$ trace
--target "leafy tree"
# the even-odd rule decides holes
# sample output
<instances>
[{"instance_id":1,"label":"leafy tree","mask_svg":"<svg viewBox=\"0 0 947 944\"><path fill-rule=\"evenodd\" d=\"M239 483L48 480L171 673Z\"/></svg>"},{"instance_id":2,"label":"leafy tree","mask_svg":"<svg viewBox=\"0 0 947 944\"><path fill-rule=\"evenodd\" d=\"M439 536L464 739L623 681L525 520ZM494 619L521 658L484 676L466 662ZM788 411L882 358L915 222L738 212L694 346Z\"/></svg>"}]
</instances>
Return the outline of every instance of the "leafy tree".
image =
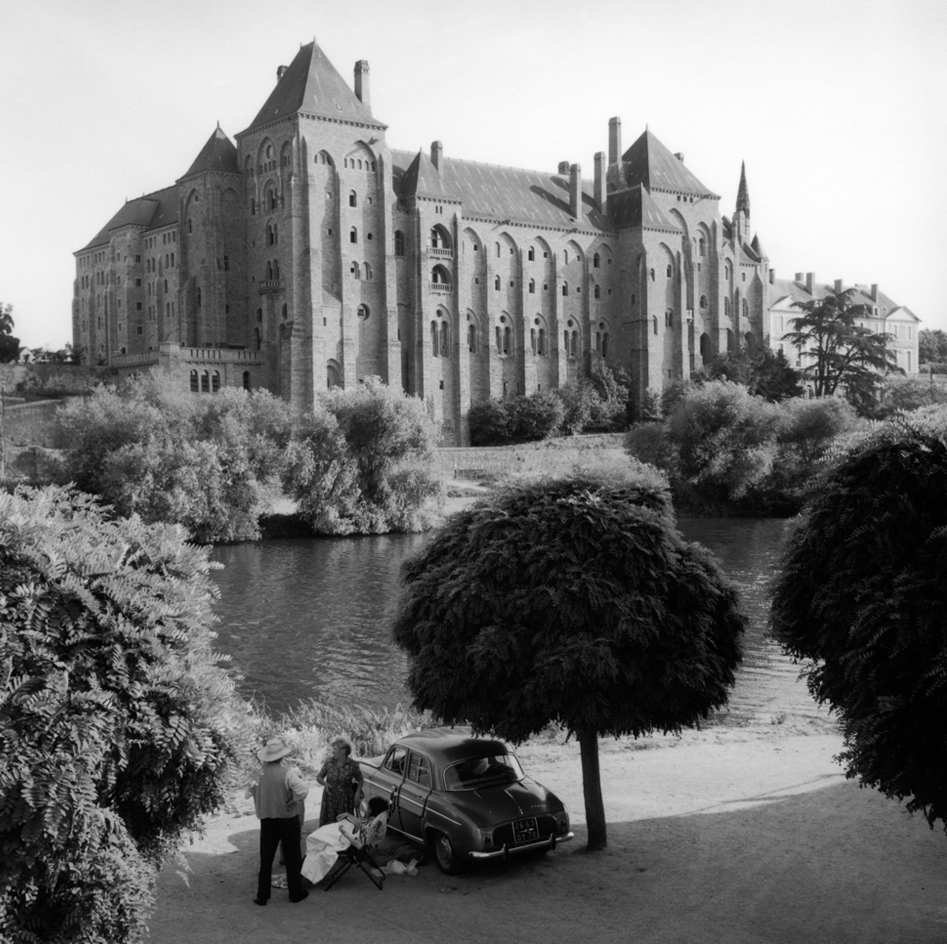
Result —
<instances>
[{"instance_id":1,"label":"leafy tree","mask_svg":"<svg viewBox=\"0 0 947 944\"><path fill-rule=\"evenodd\" d=\"M223 800L223 772L235 753L233 686L212 649L213 595L207 551L186 542L183 530L173 526L145 526L139 518L123 519L105 514L90 497L53 487L0 495L0 939L7 941L93 942L138 940L153 899L153 882L161 860Z\"/></svg>"},{"instance_id":2,"label":"leafy tree","mask_svg":"<svg viewBox=\"0 0 947 944\"><path fill-rule=\"evenodd\" d=\"M947 635L944 631L947 560L947 412L942 408L919 418L898 418L877 430L832 471L794 529L778 572L772 608L772 630L792 657L811 661L806 673L812 695L838 712L845 740L841 758L849 777L907 803L908 811L921 811L932 827L940 819L947 830L947 741L943 734L947 713Z\"/></svg>"},{"instance_id":3,"label":"leafy tree","mask_svg":"<svg viewBox=\"0 0 947 944\"><path fill-rule=\"evenodd\" d=\"M778 430L778 441L783 450L792 454L793 463L798 465L807 474L814 464L826 456L838 436L852 430L863 421L858 420L852 407L847 401L836 396L820 399L795 398L782 404L783 410Z\"/></svg>"},{"instance_id":4,"label":"leafy tree","mask_svg":"<svg viewBox=\"0 0 947 944\"><path fill-rule=\"evenodd\" d=\"M809 362L803 369L804 376L812 380L816 397L830 396L843 390L856 406L865 406L887 373L904 373L898 366L895 352L887 347L893 336L885 333L875 333L869 327L857 323L858 319L867 319L871 314L870 305L853 303L854 289L849 289L821 299L792 303L804 313L792 320L793 330L784 335Z\"/></svg>"},{"instance_id":5,"label":"leafy tree","mask_svg":"<svg viewBox=\"0 0 947 944\"><path fill-rule=\"evenodd\" d=\"M422 530L434 522L434 507L441 499L442 487L439 477L430 469L435 443L435 430L422 401L385 386L378 378L369 378L353 390L330 390L309 417L303 420L294 450L290 481L301 512L318 532L340 534Z\"/></svg>"},{"instance_id":6,"label":"leafy tree","mask_svg":"<svg viewBox=\"0 0 947 944\"><path fill-rule=\"evenodd\" d=\"M468 422L471 445L476 447L505 445L512 442L510 411L505 400L492 398L472 404L468 412Z\"/></svg>"},{"instance_id":7,"label":"leafy tree","mask_svg":"<svg viewBox=\"0 0 947 944\"><path fill-rule=\"evenodd\" d=\"M941 364L947 362L947 332L941 329L921 329L918 333L918 360L921 365L932 364Z\"/></svg>"},{"instance_id":8,"label":"leafy tree","mask_svg":"<svg viewBox=\"0 0 947 944\"><path fill-rule=\"evenodd\" d=\"M60 423L68 446L64 473L82 489L99 495L122 515L139 514L148 522L165 521L184 524L198 542L248 540L259 536L258 519L281 489L292 420L288 405L264 391L249 392L229 386L213 397L197 397L179 389L174 377L155 372L133 380L119 388L100 387L91 396L64 408Z\"/></svg>"},{"instance_id":9,"label":"leafy tree","mask_svg":"<svg viewBox=\"0 0 947 944\"><path fill-rule=\"evenodd\" d=\"M907 412L927 406L943 404L947 403L947 388L942 385L925 381L909 380L901 383L891 384L886 387L884 393L884 408L889 413L898 411Z\"/></svg>"},{"instance_id":10,"label":"leafy tree","mask_svg":"<svg viewBox=\"0 0 947 944\"><path fill-rule=\"evenodd\" d=\"M596 400L593 400L592 412L586 428L609 431L620 431L627 428L630 413L629 408L631 380L626 371L620 367L613 371L606 364L591 373L589 382L596 395Z\"/></svg>"},{"instance_id":11,"label":"leafy tree","mask_svg":"<svg viewBox=\"0 0 947 944\"><path fill-rule=\"evenodd\" d=\"M589 424L595 410L599 407L600 399L593 385L585 378L570 381L559 387L557 393L563 404L563 413L562 428L571 435L575 435L583 431Z\"/></svg>"},{"instance_id":12,"label":"leafy tree","mask_svg":"<svg viewBox=\"0 0 947 944\"><path fill-rule=\"evenodd\" d=\"M665 428L676 453L674 473L685 485L698 490L704 501L726 503L743 498L751 488L762 483L772 470L777 456L776 439L778 414L772 405L749 394L745 387L725 381L713 381L686 392L666 421Z\"/></svg>"},{"instance_id":13,"label":"leafy tree","mask_svg":"<svg viewBox=\"0 0 947 944\"><path fill-rule=\"evenodd\" d=\"M743 351L718 356L709 361L692 379L698 383L714 380L727 380L745 386L751 394L772 402L779 402L803 394L799 372L792 368L781 351L775 353L766 346L752 353Z\"/></svg>"},{"instance_id":14,"label":"leafy tree","mask_svg":"<svg viewBox=\"0 0 947 944\"><path fill-rule=\"evenodd\" d=\"M589 476L539 481L515 488L453 516L431 542L404 566L402 597L393 635L409 657L408 687L418 709L429 710L449 724L469 722L475 730L519 742L555 722L577 736L581 752L589 849L606 847L606 827L599 772L598 737L676 731L695 724L726 701L740 656L739 639L744 627L735 589L723 578L716 560L699 545L686 543L676 530L664 478L642 465L625 480Z\"/></svg>"},{"instance_id":15,"label":"leafy tree","mask_svg":"<svg viewBox=\"0 0 947 944\"><path fill-rule=\"evenodd\" d=\"M13 305L0 302L0 363L7 363L16 360L19 354L20 344L19 339L13 336L14 323L12 315Z\"/></svg>"}]
</instances>

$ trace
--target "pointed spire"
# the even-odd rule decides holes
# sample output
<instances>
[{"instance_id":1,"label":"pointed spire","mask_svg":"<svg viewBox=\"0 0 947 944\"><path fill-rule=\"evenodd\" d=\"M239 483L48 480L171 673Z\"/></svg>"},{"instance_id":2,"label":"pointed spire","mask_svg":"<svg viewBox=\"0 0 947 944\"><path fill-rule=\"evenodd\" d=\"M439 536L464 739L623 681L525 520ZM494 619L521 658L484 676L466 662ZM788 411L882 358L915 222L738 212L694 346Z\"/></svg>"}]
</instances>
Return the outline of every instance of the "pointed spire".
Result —
<instances>
[{"instance_id":1,"label":"pointed spire","mask_svg":"<svg viewBox=\"0 0 947 944\"><path fill-rule=\"evenodd\" d=\"M748 218L750 215L750 203L745 171L745 162L741 162L741 175L737 198L736 207L737 213L744 212Z\"/></svg>"}]
</instances>

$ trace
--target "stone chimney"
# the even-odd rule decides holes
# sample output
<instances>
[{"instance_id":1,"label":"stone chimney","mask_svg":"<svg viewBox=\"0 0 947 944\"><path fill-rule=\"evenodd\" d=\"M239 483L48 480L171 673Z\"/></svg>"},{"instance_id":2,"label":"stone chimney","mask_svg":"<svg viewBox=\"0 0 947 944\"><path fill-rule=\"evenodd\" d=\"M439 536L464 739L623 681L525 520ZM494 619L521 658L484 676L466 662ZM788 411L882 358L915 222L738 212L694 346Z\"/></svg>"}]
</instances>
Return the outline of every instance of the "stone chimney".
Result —
<instances>
[{"instance_id":1,"label":"stone chimney","mask_svg":"<svg viewBox=\"0 0 947 944\"><path fill-rule=\"evenodd\" d=\"M369 65L368 61L364 60L360 60L355 64L354 75L354 87L355 95L364 106L370 111L371 107L370 98L370 88Z\"/></svg>"},{"instance_id":2,"label":"stone chimney","mask_svg":"<svg viewBox=\"0 0 947 944\"><path fill-rule=\"evenodd\" d=\"M444 146L441 141L435 141L431 143L430 156L431 161L435 168L440 169L440 163L443 156Z\"/></svg>"},{"instance_id":3,"label":"stone chimney","mask_svg":"<svg viewBox=\"0 0 947 944\"><path fill-rule=\"evenodd\" d=\"M814 273L808 272L805 277L806 290L811 295L815 295L815 286L816 282Z\"/></svg>"},{"instance_id":4,"label":"stone chimney","mask_svg":"<svg viewBox=\"0 0 947 944\"><path fill-rule=\"evenodd\" d=\"M606 156L605 152L601 151L594 154L594 199L599 208L603 213L607 212L606 205Z\"/></svg>"},{"instance_id":5,"label":"stone chimney","mask_svg":"<svg viewBox=\"0 0 947 944\"><path fill-rule=\"evenodd\" d=\"M620 117L612 117L609 121L609 164L613 164L618 163L621 159L621 121Z\"/></svg>"},{"instance_id":6,"label":"stone chimney","mask_svg":"<svg viewBox=\"0 0 947 944\"><path fill-rule=\"evenodd\" d=\"M581 168L580 164L573 164L569 167L570 181L570 215L577 221L582 220L582 191Z\"/></svg>"},{"instance_id":7,"label":"stone chimney","mask_svg":"<svg viewBox=\"0 0 947 944\"><path fill-rule=\"evenodd\" d=\"M879 287L877 283L871 283L870 296L873 301L877 303L879 298Z\"/></svg>"},{"instance_id":8,"label":"stone chimney","mask_svg":"<svg viewBox=\"0 0 947 944\"><path fill-rule=\"evenodd\" d=\"M284 65L280 65L277 69L277 82L279 82L288 69L288 66Z\"/></svg>"},{"instance_id":9,"label":"stone chimney","mask_svg":"<svg viewBox=\"0 0 947 944\"><path fill-rule=\"evenodd\" d=\"M843 291L843 280L837 278L834 282L834 291L837 295Z\"/></svg>"},{"instance_id":10,"label":"stone chimney","mask_svg":"<svg viewBox=\"0 0 947 944\"><path fill-rule=\"evenodd\" d=\"M796 272L794 275L794 281L798 283L804 283L804 274L801 272Z\"/></svg>"},{"instance_id":11,"label":"stone chimney","mask_svg":"<svg viewBox=\"0 0 947 944\"><path fill-rule=\"evenodd\" d=\"M560 161L558 164L557 172L562 175L565 175L569 173L569 166L570 166L568 161Z\"/></svg>"},{"instance_id":12,"label":"stone chimney","mask_svg":"<svg viewBox=\"0 0 947 944\"><path fill-rule=\"evenodd\" d=\"M775 270L771 268L769 270L769 284L774 285L775 283Z\"/></svg>"}]
</instances>

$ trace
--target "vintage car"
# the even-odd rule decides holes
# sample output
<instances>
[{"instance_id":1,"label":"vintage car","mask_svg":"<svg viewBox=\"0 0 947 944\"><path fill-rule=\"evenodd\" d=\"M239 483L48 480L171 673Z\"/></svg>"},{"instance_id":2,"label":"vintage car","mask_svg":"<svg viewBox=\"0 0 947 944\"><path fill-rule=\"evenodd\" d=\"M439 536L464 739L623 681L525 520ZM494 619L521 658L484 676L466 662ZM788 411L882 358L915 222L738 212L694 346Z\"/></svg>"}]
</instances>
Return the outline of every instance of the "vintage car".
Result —
<instances>
[{"instance_id":1,"label":"vintage car","mask_svg":"<svg viewBox=\"0 0 947 944\"><path fill-rule=\"evenodd\" d=\"M381 797L389 803L389 827L431 849L441 871L451 875L459 871L471 860L498 858L532 850L546 851L574 836L565 806L553 793L525 775L515 755L503 741L475 737L449 729L433 729L410 734L395 742L383 757L361 762L366 798Z\"/></svg>"}]
</instances>

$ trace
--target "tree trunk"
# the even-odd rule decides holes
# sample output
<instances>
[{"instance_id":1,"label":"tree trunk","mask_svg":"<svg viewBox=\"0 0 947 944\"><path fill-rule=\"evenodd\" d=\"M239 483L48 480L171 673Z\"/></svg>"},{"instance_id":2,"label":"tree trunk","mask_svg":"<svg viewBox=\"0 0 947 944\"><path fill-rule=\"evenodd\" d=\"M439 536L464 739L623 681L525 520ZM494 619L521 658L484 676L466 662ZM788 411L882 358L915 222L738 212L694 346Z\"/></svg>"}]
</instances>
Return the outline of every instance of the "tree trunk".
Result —
<instances>
[{"instance_id":1,"label":"tree trunk","mask_svg":"<svg viewBox=\"0 0 947 944\"><path fill-rule=\"evenodd\" d=\"M607 848L606 824L602 794L599 761L598 741L596 732L587 730L578 733L580 748L585 808L588 834L588 851L598 851Z\"/></svg>"}]
</instances>

